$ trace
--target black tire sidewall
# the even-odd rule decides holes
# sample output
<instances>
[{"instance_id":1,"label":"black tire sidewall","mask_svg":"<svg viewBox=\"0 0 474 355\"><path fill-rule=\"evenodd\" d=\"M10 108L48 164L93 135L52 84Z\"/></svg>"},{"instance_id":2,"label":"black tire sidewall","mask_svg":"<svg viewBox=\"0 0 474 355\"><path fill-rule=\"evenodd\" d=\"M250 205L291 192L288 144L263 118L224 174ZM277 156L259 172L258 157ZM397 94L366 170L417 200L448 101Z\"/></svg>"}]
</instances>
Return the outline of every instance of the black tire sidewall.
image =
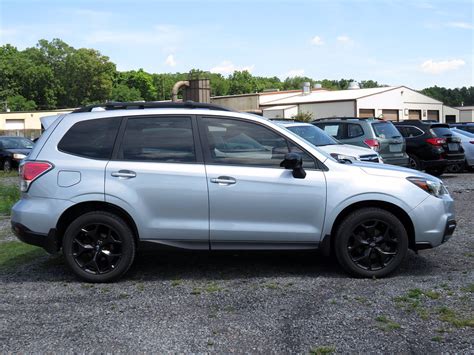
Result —
<instances>
[{"instance_id":1,"label":"black tire sidewall","mask_svg":"<svg viewBox=\"0 0 474 355\"><path fill-rule=\"evenodd\" d=\"M3 168L4 172L10 172L12 169L12 165L11 160L7 159L5 160L4 160L2 168ZM7 166L8 163L8 168Z\"/></svg>"},{"instance_id":2,"label":"black tire sidewall","mask_svg":"<svg viewBox=\"0 0 474 355\"><path fill-rule=\"evenodd\" d=\"M335 247L336 256L341 266L350 274L357 277L383 277L393 272L398 268L405 258L408 250L408 236L406 230L400 220L393 214L385 210L377 208L366 208L356 211L348 215L341 224L336 234ZM366 220L378 219L388 224L396 233L399 240L398 252L394 259L384 268L379 270L374 271L366 270L358 266L351 260L347 247L348 242L354 228Z\"/></svg>"},{"instance_id":3,"label":"black tire sidewall","mask_svg":"<svg viewBox=\"0 0 474 355\"><path fill-rule=\"evenodd\" d=\"M421 170L421 165L420 161L418 157L412 154L409 154L410 161L413 160L416 166L414 167L411 166L411 161L410 162L410 168L417 170Z\"/></svg>"},{"instance_id":4,"label":"black tire sidewall","mask_svg":"<svg viewBox=\"0 0 474 355\"><path fill-rule=\"evenodd\" d=\"M76 218L69 226L66 230L62 242L63 253L68 265L77 276L82 279L89 282L109 282L117 279L127 272L133 262L135 254L135 243L133 234L128 225L121 219L115 215L107 212L90 212ZM72 256L72 248L73 240L82 227L95 223L99 223L107 225L114 229L120 236L122 243L122 258L114 270L104 274L96 275L88 273L81 269Z\"/></svg>"}]
</instances>

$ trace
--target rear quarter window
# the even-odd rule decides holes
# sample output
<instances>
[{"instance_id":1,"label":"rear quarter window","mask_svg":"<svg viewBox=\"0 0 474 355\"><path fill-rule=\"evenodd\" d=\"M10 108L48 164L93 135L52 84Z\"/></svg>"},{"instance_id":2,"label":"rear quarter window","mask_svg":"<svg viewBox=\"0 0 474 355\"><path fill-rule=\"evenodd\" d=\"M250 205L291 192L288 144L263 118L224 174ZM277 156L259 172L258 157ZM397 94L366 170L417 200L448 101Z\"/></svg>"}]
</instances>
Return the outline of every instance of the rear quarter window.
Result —
<instances>
[{"instance_id":1,"label":"rear quarter window","mask_svg":"<svg viewBox=\"0 0 474 355\"><path fill-rule=\"evenodd\" d=\"M114 143L121 120L121 118L113 117L115 118L108 118L96 119L78 122L72 126L62 138L58 145L58 149L63 152L78 156L96 159L110 159L112 154Z\"/></svg>"},{"instance_id":2,"label":"rear quarter window","mask_svg":"<svg viewBox=\"0 0 474 355\"><path fill-rule=\"evenodd\" d=\"M400 133L394 125L390 122L376 122L378 123L373 123L372 126L377 137L380 138L385 139L389 138L400 137L401 135Z\"/></svg>"}]
</instances>

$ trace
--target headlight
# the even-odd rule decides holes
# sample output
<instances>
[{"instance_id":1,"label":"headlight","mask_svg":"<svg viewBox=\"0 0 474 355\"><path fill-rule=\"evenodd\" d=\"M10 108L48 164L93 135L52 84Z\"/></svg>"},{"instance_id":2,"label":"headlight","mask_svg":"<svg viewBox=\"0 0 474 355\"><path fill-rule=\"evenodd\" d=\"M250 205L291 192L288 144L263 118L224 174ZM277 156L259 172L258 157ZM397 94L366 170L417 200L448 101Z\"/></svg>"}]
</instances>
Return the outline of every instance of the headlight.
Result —
<instances>
[{"instance_id":1,"label":"headlight","mask_svg":"<svg viewBox=\"0 0 474 355\"><path fill-rule=\"evenodd\" d=\"M18 160L22 160L27 157L26 156L25 154L15 153L13 155L13 159Z\"/></svg>"},{"instance_id":2,"label":"headlight","mask_svg":"<svg viewBox=\"0 0 474 355\"><path fill-rule=\"evenodd\" d=\"M329 154L335 159L339 161L347 161L352 163L354 161L359 160L355 157L341 154L334 153Z\"/></svg>"},{"instance_id":3,"label":"headlight","mask_svg":"<svg viewBox=\"0 0 474 355\"><path fill-rule=\"evenodd\" d=\"M427 179L419 177L408 177L407 180L414 184L428 193L434 196L439 198L443 195L447 195L449 193L448 192L444 185L440 182Z\"/></svg>"}]
</instances>

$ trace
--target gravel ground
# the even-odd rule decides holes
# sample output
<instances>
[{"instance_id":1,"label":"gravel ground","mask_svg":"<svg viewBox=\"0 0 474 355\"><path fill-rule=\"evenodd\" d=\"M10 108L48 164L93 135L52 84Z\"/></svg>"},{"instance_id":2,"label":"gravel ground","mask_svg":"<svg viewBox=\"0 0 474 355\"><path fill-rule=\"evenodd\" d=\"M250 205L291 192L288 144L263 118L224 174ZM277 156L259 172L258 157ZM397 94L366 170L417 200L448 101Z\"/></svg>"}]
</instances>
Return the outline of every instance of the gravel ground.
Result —
<instances>
[{"instance_id":1,"label":"gravel ground","mask_svg":"<svg viewBox=\"0 0 474 355\"><path fill-rule=\"evenodd\" d=\"M211 352L306 353L310 352L443 353L474 353L473 309L474 283L474 173L442 177L456 201L458 227L452 240L437 249L422 251L417 255L411 252L401 269L389 278L373 280L351 279L334 262L315 253L187 253L142 251L125 279L115 284L92 285L79 282L65 266L62 257L44 255L8 271L0 270L0 351L17 352L139 352ZM0 239L10 239L7 220L0 220ZM461 323L468 319L470 326Z\"/></svg>"}]
</instances>

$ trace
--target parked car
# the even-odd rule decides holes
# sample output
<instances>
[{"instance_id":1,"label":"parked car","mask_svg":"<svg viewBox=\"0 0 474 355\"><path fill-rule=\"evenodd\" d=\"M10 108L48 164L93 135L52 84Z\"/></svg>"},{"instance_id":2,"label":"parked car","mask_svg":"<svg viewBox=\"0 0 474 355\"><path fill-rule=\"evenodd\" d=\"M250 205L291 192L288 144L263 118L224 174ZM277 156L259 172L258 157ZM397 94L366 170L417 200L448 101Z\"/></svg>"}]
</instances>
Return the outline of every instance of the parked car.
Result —
<instances>
[{"instance_id":1,"label":"parked car","mask_svg":"<svg viewBox=\"0 0 474 355\"><path fill-rule=\"evenodd\" d=\"M118 279L130 268L141 241L181 248L206 250L319 249L329 256L332 250L343 269L358 277L382 277L396 270L405 258L408 248L418 250L439 246L450 238L456 226L453 201L441 180L430 175L390 165L356 162L342 163L290 131L261 117L227 110L214 105L187 102L183 103L111 103L100 105L104 111L91 111L99 105L87 106L60 117L46 129L21 167L21 198L12 208L11 222L14 233L23 241L55 252L62 248L67 264L81 278L90 282L104 282Z\"/></svg>"},{"instance_id":2,"label":"parked car","mask_svg":"<svg viewBox=\"0 0 474 355\"><path fill-rule=\"evenodd\" d=\"M460 171L465 169L472 170L474 169L474 134L467 131L458 129L456 128L452 128L453 135L461 139L461 144L464 150L465 156L465 164L461 164L455 167L454 171L456 171L456 167Z\"/></svg>"},{"instance_id":3,"label":"parked car","mask_svg":"<svg viewBox=\"0 0 474 355\"><path fill-rule=\"evenodd\" d=\"M439 176L444 173L446 169L457 164L463 164L465 158L460 138L454 137L447 124L431 122L427 122L419 120L405 120L394 124L406 140L407 152L410 158L410 167L417 170L423 170L432 175Z\"/></svg>"},{"instance_id":4,"label":"parked car","mask_svg":"<svg viewBox=\"0 0 474 355\"><path fill-rule=\"evenodd\" d=\"M284 127L318 147L329 154L334 158L339 160L360 161L379 163L383 163L383 160L378 153L369 148L362 147L351 145L341 143L316 126L308 123L298 122L287 120L273 121L283 127Z\"/></svg>"},{"instance_id":5,"label":"parked car","mask_svg":"<svg viewBox=\"0 0 474 355\"><path fill-rule=\"evenodd\" d=\"M466 122L462 123L458 123L450 124L448 125L452 128L454 128L469 132L474 134L474 123L469 122Z\"/></svg>"},{"instance_id":6,"label":"parked car","mask_svg":"<svg viewBox=\"0 0 474 355\"><path fill-rule=\"evenodd\" d=\"M391 122L373 118L335 117L318 119L311 122L342 143L364 147L368 147L372 149L380 155L385 163L402 166L409 166L409 158L405 151L405 141L398 131Z\"/></svg>"},{"instance_id":7,"label":"parked car","mask_svg":"<svg viewBox=\"0 0 474 355\"><path fill-rule=\"evenodd\" d=\"M15 168L18 168L19 164L30 152L34 145L32 141L28 139L23 137L9 136L0 136L0 161L1 167L3 171L8 172Z\"/></svg>"}]
</instances>

